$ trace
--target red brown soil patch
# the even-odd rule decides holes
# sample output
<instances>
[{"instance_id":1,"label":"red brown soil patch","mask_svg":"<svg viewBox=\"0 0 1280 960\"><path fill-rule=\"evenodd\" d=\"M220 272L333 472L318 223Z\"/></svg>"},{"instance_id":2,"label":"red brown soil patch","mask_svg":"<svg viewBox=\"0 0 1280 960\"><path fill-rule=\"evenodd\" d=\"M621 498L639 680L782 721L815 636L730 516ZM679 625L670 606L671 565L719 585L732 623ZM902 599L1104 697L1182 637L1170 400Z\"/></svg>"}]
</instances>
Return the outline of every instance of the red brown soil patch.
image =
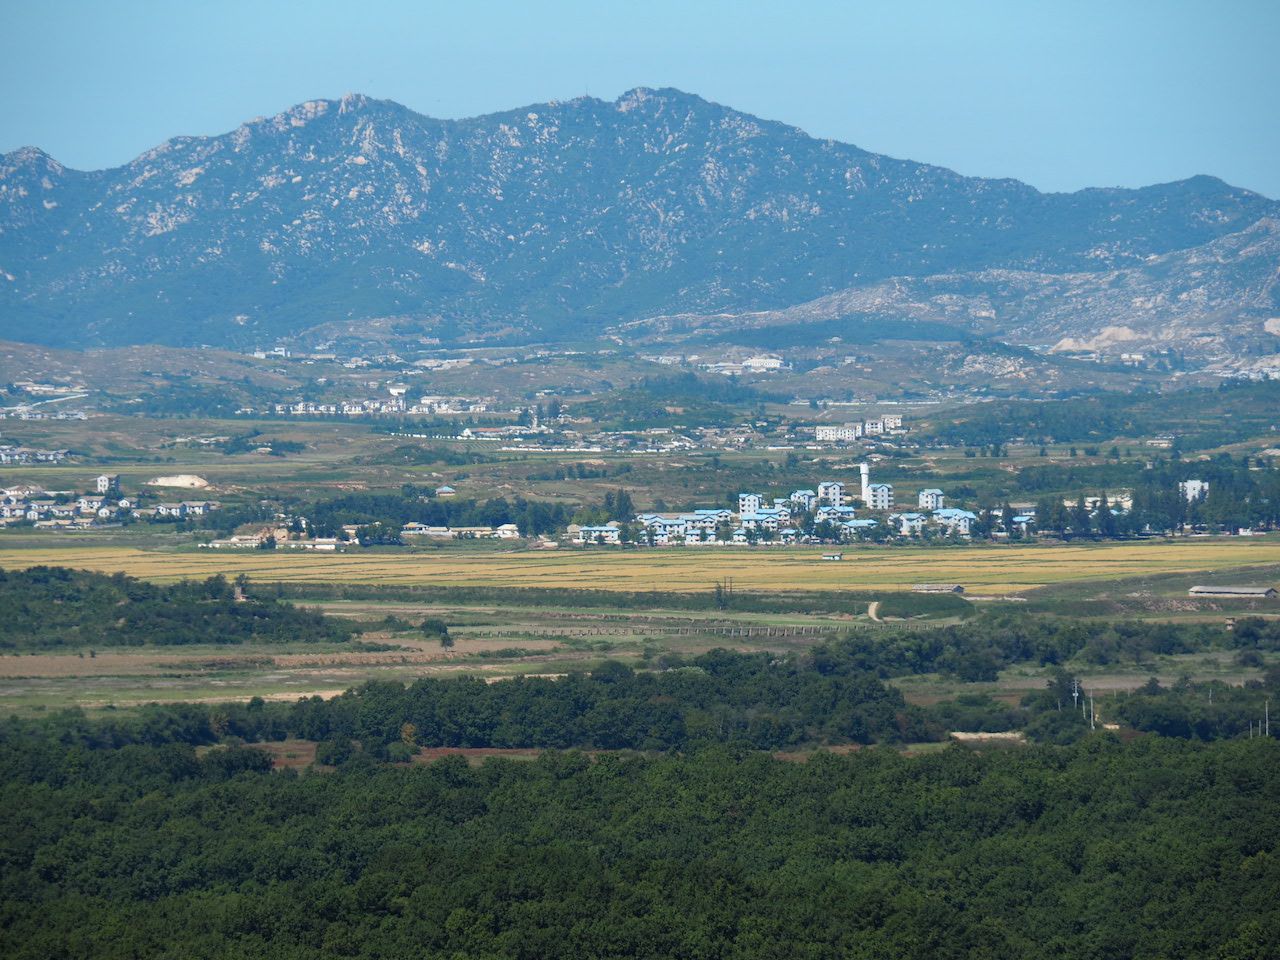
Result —
<instances>
[{"instance_id":1,"label":"red brown soil patch","mask_svg":"<svg viewBox=\"0 0 1280 960\"><path fill-rule=\"evenodd\" d=\"M435 747L433 748L422 748L412 759L412 763L428 763L453 755L463 756L471 764L476 765L491 757L527 760L536 759L544 750L536 748L459 748Z\"/></svg>"}]
</instances>

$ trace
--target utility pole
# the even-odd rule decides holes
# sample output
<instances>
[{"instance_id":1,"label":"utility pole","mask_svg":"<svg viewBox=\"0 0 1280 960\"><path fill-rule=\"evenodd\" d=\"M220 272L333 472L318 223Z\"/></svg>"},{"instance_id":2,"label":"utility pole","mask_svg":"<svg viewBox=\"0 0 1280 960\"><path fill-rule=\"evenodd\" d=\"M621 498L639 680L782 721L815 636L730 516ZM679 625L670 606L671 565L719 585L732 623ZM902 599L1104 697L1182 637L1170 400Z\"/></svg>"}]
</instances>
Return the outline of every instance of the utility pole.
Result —
<instances>
[{"instance_id":1,"label":"utility pole","mask_svg":"<svg viewBox=\"0 0 1280 960\"><path fill-rule=\"evenodd\" d=\"M1269 737L1269 696L1264 702L1264 721L1265 729L1264 736Z\"/></svg>"},{"instance_id":2,"label":"utility pole","mask_svg":"<svg viewBox=\"0 0 1280 960\"><path fill-rule=\"evenodd\" d=\"M1094 699L1092 689L1089 692L1089 713L1090 729L1092 730L1096 729L1096 713L1094 707Z\"/></svg>"},{"instance_id":3,"label":"utility pole","mask_svg":"<svg viewBox=\"0 0 1280 960\"><path fill-rule=\"evenodd\" d=\"M1078 679L1073 678L1072 683L1073 709L1080 707L1079 696L1079 684Z\"/></svg>"}]
</instances>

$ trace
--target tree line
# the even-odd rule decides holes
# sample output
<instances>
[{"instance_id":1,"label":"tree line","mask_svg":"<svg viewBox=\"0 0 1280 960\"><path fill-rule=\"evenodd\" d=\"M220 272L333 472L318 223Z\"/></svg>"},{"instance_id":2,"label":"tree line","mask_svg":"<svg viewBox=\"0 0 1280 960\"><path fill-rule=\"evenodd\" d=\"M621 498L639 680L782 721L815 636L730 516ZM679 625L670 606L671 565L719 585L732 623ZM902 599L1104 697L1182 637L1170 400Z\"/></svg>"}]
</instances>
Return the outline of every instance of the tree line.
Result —
<instances>
[{"instance_id":1,"label":"tree line","mask_svg":"<svg viewBox=\"0 0 1280 960\"><path fill-rule=\"evenodd\" d=\"M231 582L219 575L203 581L158 585L122 574L107 575L58 567L37 566L24 570L0 570L0 649L11 651L132 645L221 644L291 642L344 642L356 632L350 623L247 589L247 579Z\"/></svg>"}]
</instances>

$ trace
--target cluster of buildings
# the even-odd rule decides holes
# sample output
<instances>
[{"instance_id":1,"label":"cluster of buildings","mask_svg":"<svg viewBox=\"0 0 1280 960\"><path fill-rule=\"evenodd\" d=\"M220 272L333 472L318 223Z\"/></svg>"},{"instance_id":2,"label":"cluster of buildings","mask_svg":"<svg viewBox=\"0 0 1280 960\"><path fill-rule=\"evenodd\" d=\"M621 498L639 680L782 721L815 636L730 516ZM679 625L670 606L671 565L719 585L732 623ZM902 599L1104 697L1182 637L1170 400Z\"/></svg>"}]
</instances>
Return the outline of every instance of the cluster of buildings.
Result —
<instances>
[{"instance_id":1,"label":"cluster of buildings","mask_svg":"<svg viewBox=\"0 0 1280 960\"><path fill-rule=\"evenodd\" d=\"M335 416L357 417L406 414L420 414L425 415L483 413L495 412L494 399L436 395L423 396L414 404L406 399L407 385L392 385L388 387L389 396L385 398L349 399L331 402L307 401L274 404L270 412L278 416ZM497 412L519 412L506 410Z\"/></svg>"},{"instance_id":2,"label":"cluster of buildings","mask_svg":"<svg viewBox=\"0 0 1280 960\"><path fill-rule=\"evenodd\" d=\"M464 526L454 527L425 525L414 521L404 525L401 531L402 536L431 538L436 539L495 539L512 540L521 538L521 534L517 525L511 522L493 527L487 526Z\"/></svg>"},{"instance_id":3,"label":"cluster of buildings","mask_svg":"<svg viewBox=\"0 0 1280 960\"><path fill-rule=\"evenodd\" d=\"M38 529L84 528L120 522L126 519L183 519L204 515L220 506L213 500L166 502L144 507L138 506L135 499L122 493L118 476L105 474L95 478L88 492L50 491L29 485L21 485L5 489L0 496L0 526L31 523Z\"/></svg>"},{"instance_id":4,"label":"cluster of buildings","mask_svg":"<svg viewBox=\"0 0 1280 960\"><path fill-rule=\"evenodd\" d=\"M293 403L279 403L272 406L272 413L281 416L347 416L356 417L402 413L406 412L406 405L403 396L383 399L345 400L330 403L311 401L300 401Z\"/></svg>"},{"instance_id":5,"label":"cluster of buildings","mask_svg":"<svg viewBox=\"0 0 1280 960\"><path fill-rule=\"evenodd\" d=\"M56 420L61 421L82 421L87 419L87 413L83 410L57 410L53 411L37 408L31 405L20 405L10 408L0 409L0 418L28 421Z\"/></svg>"},{"instance_id":6,"label":"cluster of buildings","mask_svg":"<svg viewBox=\"0 0 1280 960\"><path fill-rule=\"evenodd\" d=\"M895 414L886 414L880 417L859 422L851 422L840 424L819 425L814 428L816 441L820 443L845 443L855 441L865 437L885 435L903 429L903 416Z\"/></svg>"},{"instance_id":7,"label":"cluster of buildings","mask_svg":"<svg viewBox=\"0 0 1280 960\"><path fill-rule=\"evenodd\" d=\"M210 511L219 509L220 505L217 501L197 500L176 501L162 502L149 507L134 508L131 512L132 516L139 519L166 519L183 520L207 515Z\"/></svg>"},{"instance_id":8,"label":"cluster of buildings","mask_svg":"<svg viewBox=\"0 0 1280 960\"><path fill-rule=\"evenodd\" d=\"M755 355L739 361L720 361L698 364L699 368L709 372L729 376L734 376L749 373L770 373L780 371L786 367L785 361L780 357L773 355Z\"/></svg>"},{"instance_id":9,"label":"cluster of buildings","mask_svg":"<svg viewBox=\"0 0 1280 960\"><path fill-rule=\"evenodd\" d=\"M769 498L757 493L740 493L736 508L707 508L679 514L641 513L634 518L638 529L634 534L619 523L568 527L569 538L575 543L622 543L625 536L655 546L679 544L749 544L763 541L780 544L858 540L876 534L906 537L922 536L927 528L946 536L969 537L978 516L970 511L946 507L942 490L925 489L918 494L919 511L895 511L894 488L889 484L871 482L869 464L860 464L861 484L858 492L862 507L853 506L854 497L842 481L823 481L814 489L798 489L788 496ZM879 513L880 517L859 516L859 510Z\"/></svg>"},{"instance_id":10,"label":"cluster of buildings","mask_svg":"<svg viewBox=\"0 0 1280 960\"><path fill-rule=\"evenodd\" d=\"M704 360L697 355L642 355L642 359L664 366L682 366L691 365L707 372L730 376L749 374L770 373L787 369L788 365L782 357L772 354L757 354L742 359L722 360Z\"/></svg>"},{"instance_id":11,"label":"cluster of buildings","mask_svg":"<svg viewBox=\"0 0 1280 960\"><path fill-rule=\"evenodd\" d=\"M68 450L44 450L9 444L0 444L0 464L18 464L61 463L67 460Z\"/></svg>"},{"instance_id":12,"label":"cluster of buildings","mask_svg":"<svg viewBox=\"0 0 1280 960\"><path fill-rule=\"evenodd\" d=\"M345 546L344 542L335 537L313 537L297 534L287 528L272 528L268 527L255 532L238 534L201 543L199 547L207 549L262 549L266 548L334 552Z\"/></svg>"},{"instance_id":13,"label":"cluster of buildings","mask_svg":"<svg viewBox=\"0 0 1280 960\"><path fill-rule=\"evenodd\" d=\"M71 494L65 491L48 491L28 484L7 488L0 497L0 525L31 523L38 528L82 528L116 520L130 514L134 507L133 501L120 493L117 478L105 475L96 479L93 491L78 495Z\"/></svg>"}]
</instances>

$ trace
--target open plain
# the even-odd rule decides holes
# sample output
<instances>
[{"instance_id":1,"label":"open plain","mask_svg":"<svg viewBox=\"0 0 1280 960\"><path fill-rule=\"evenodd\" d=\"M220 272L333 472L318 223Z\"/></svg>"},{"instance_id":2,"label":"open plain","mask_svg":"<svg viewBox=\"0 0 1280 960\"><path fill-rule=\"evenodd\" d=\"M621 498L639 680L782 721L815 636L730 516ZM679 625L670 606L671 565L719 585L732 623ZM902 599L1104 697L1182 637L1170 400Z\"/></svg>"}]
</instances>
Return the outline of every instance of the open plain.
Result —
<instances>
[{"instance_id":1,"label":"open plain","mask_svg":"<svg viewBox=\"0 0 1280 960\"><path fill-rule=\"evenodd\" d=\"M1280 563L1280 539L1273 537L1241 539L1208 538L1076 545L998 545L949 548L863 547L845 549L842 561L823 561L821 549L750 550L705 548L622 552L606 550L445 552L320 554L257 550L232 553L205 551L151 551L113 546L0 550L0 567L21 568L47 564L110 573L118 571L159 582L245 574L262 582L562 588L631 591L702 591L729 577L740 590L907 590L919 582L955 582L974 594L1008 594L1073 581L1110 581L1141 576L1216 570Z\"/></svg>"}]
</instances>

